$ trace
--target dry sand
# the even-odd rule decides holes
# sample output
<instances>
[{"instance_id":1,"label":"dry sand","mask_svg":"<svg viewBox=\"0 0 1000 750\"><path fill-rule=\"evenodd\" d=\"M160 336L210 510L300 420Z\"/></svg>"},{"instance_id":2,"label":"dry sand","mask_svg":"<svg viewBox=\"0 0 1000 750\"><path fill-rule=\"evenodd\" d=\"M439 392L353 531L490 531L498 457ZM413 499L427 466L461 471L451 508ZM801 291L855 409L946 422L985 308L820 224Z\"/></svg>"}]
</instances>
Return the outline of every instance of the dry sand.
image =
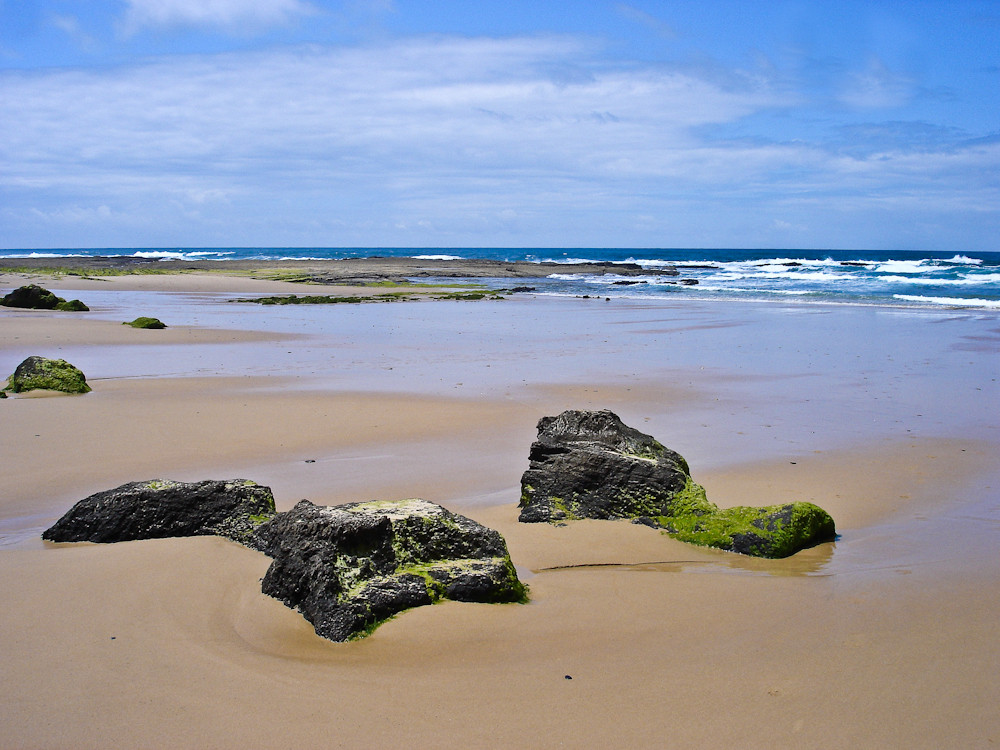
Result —
<instances>
[{"instance_id":1,"label":"dry sand","mask_svg":"<svg viewBox=\"0 0 1000 750\"><path fill-rule=\"evenodd\" d=\"M1000 652L994 632L1000 616L995 434L986 415L996 399L996 347L997 321L970 315L932 328L941 356L912 374L908 320L884 322L880 335L894 357L867 357L856 374L810 364L823 350L795 359L801 371L767 375L742 354L725 367L702 351L707 373L685 360L684 350L652 346L667 327L670 341L710 326L736 350L746 343L743 313L587 306L580 300L525 300L512 303L409 303L378 311L338 313L337 325L302 336L268 328L248 312L245 329L191 325L144 333L119 325L116 308L95 315L0 311L0 370L11 371L25 349L93 357L95 392L81 397L39 396L0 400L3 492L0 498L0 639L3 644L0 744L6 747L678 747L991 747L1000 741ZM333 644L317 637L301 616L259 592L267 558L221 539L203 538L102 545L42 544L37 535L79 498L130 480L160 477L188 480L239 476L271 485L281 509L304 497L319 503L421 495L500 529L532 593L529 605L444 604L405 612L359 643ZM611 408L686 455L712 499L724 506L812 499L833 513L841 538L781 561L757 560L686 545L631 523L580 522L560 527L516 523L518 485L537 417L566 408ZM184 275L52 282L50 289L150 289L198 309L203 294L283 291L291 285L225 277ZM406 328L414 351L399 356L412 374L364 369L386 355L346 336L345 327L361 316L374 348L383 344L374 327ZM554 304L568 307L577 328L558 331L559 345L523 326L524 352L516 358L490 326L537 313L557 327ZM253 376L205 372L190 352L239 352L243 346L261 353ZM180 377L115 376L154 349L170 353ZM311 358L331 336L336 352L353 347L339 368L316 374ZM912 405L937 382L944 406ZM894 400L886 407L883 386L862 385L868 379L892 384ZM605 323L623 331L622 342L608 344ZM466 337L437 325L457 318ZM956 375L947 351L969 365Z\"/></svg>"}]
</instances>

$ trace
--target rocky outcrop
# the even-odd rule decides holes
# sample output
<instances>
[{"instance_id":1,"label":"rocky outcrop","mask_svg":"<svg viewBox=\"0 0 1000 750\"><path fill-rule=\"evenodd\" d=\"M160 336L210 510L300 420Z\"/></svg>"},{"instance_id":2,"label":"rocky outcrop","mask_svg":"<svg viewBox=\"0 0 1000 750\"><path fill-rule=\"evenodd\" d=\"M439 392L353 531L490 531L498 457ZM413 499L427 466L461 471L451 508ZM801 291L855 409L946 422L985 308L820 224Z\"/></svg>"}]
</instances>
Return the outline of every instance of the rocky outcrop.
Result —
<instances>
[{"instance_id":1,"label":"rocky outcrop","mask_svg":"<svg viewBox=\"0 0 1000 750\"><path fill-rule=\"evenodd\" d=\"M758 508L744 507L721 509L708 501L703 488L692 480L687 462L677 453L668 449L650 436L626 425L611 411L567 411L555 417L543 417L538 424L538 435L529 452L529 469L522 475L520 522L562 522L577 519L631 519L663 529L668 534L683 541L761 557L785 557L801 549L835 537L835 523L825 511L810 503L802 502Z\"/></svg>"},{"instance_id":2,"label":"rocky outcrop","mask_svg":"<svg viewBox=\"0 0 1000 750\"><path fill-rule=\"evenodd\" d=\"M55 542L78 542L83 541L107 543L133 540L206 535L219 535L252 547L258 546L254 533L258 526L275 516L274 496L269 488L244 479L228 480L209 480L191 483L162 480L132 482L110 490L99 492L81 500L42 535L44 539Z\"/></svg>"},{"instance_id":3,"label":"rocky outcrop","mask_svg":"<svg viewBox=\"0 0 1000 750\"><path fill-rule=\"evenodd\" d=\"M14 290L0 299L0 305L10 307L30 309L54 309L68 311L86 311L90 309L78 299L68 301L37 285L31 284Z\"/></svg>"},{"instance_id":4,"label":"rocky outcrop","mask_svg":"<svg viewBox=\"0 0 1000 750\"><path fill-rule=\"evenodd\" d=\"M446 599L477 602L513 602L525 599L525 589L517 577L501 534L432 503L417 499L394 502L369 502L327 507L301 501L289 512L280 514L257 531L260 549L274 559L263 580L262 591L299 610L320 635L339 642L368 634L383 621L405 609Z\"/></svg>"},{"instance_id":5,"label":"rocky outcrop","mask_svg":"<svg viewBox=\"0 0 1000 750\"><path fill-rule=\"evenodd\" d=\"M131 483L84 498L41 536L50 542L109 542L219 534L274 558L262 582L262 591L299 610L322 636L339 642L369 634L383 621L408 608L447 599L470 602L513 602L526 600L526 590L518 578L500 533L424 500L357 503L333 507L317 506L303 499L288 513L276 514L271 490L244 479L186 483L162 480Z\"/></svg>"},{"instance_id":6,"label":"rocky outcrop","mask_svg":"<svg viewBox=\"0 0 1000 750\"><path fill-rule=\"evenodd\" d=\"M49 390L75 394L90 393L91 387L87 384L85 374L74 366L62 359L50 359L38 356L30 356L20 363L8 379L8 383L4 390L16 393L20 393L35 390Z\"/></svg>"}]
</instances>

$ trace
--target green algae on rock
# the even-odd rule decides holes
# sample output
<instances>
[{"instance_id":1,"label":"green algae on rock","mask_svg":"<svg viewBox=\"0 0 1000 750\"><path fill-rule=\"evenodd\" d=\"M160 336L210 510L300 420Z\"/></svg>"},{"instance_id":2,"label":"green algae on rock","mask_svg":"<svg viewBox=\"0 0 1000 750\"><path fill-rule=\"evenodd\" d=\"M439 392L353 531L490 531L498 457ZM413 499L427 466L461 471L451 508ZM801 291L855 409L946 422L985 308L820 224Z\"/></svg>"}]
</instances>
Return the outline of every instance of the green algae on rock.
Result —
<instances>
[{"instance_id":1,"label":"green algae on rock","mask_svg":"<svg viewBox=\"0 0 1000 750\"><path fill-rule=\"evenodd\" d=\"M834 521L824 510L810 503L802 502L758 508L738 507L723 509L708 501L705 490L691 478L686 460L651 437L627 426L611 411L569 411L554 417L543 417L538 424L538 439L531 445L528 470L523 474L519 521L559 523L583 518L606 519L629 519L665 530L667 534L682 541L760 557L780 558L836 536Z\"/></svg>"},{"instance_id":2,"label":"green algae on rock","mask_svg":"<svg viewBox=\"0 0 1000 750\"><path fill-rule=\"evenodd\" d=\"M380 623L411 607L432 604L443 599L470 602L498 603L526 601L526 587L519 581L502 536L494 530L425 500L412 499L400 501L363 502L331 507L317 506L303 499L288 513L281 513L258 529L259 548L274 559L263 580L262 591L301 611L320 636L339 642L368 636Z\"/></svg>"},{"instance_id":3,"label":"green algae on rock","mask_svg":"<svg viewBox=\"0 0 1000 750\"><path fill-rule=\"evenodd\" d=\"M158 319L153 317L149 317L141 316L129 322L124 322L123 325L127 325L134 328L141 329L163 329L168 327Z\"/></svg>"},{"instance_id":4,"label":"green algae on rock","mask_svg":"<svg viewBox=\"0 0 1000 750\"><path fill-rule=\"evenodd\" d=\"M11 307L27 309L48 309L66 311L89 311L88 307L81 301L76 299L68 301L56 295L50 291L34 284L30 284L18 288L3 297L0 301L0 305Z\"/></svg>"},{"instance_id":5,"label":"green algae on rock","mask_svg":"<svg viewBox=\"0 0 1000 750\"><path fill-rule=\"evenodd\" d=\"M644 517L636 518L638 522L664 529L672 538L703 546L708 546L758 557L783 558L817 542L834 538L836 532L833 520L825 511L812 503L802 502L761 507L739 506L722 509L707 500L704 489L690 479L684 491L686 510L670 516Z\"/></svg>"},{"instance_id":6,"label":"green algae on rock","mask_svg":"<svg viewBox=\"0 0 1000 750\"><path fill-rule=\"evenodd\" d=\"M4 390L16 393L21 393L33 390L48 390L76 394L90 393L91 387L87 384L85 374L74 366L62 359L50 359L38 356L30 356L20 363L8 380L8 384Z\"/></svg>"},{"instance_id":7,"label":"green algae on rock","mask_svg":"<svg viewBox=\"0 0 1000 750\"><path fill-rule=\"evenodd\" d=\"M159 538L216 535L225 537L249 547L256 548L256 529L275 515L274 499L270 488L245 479L211 480L189 483L158 479L129 483L91 495L77 502L70 510L42 535L47 541L64 542L85 541L103 543Z\"/></svg>"}]
</instances>

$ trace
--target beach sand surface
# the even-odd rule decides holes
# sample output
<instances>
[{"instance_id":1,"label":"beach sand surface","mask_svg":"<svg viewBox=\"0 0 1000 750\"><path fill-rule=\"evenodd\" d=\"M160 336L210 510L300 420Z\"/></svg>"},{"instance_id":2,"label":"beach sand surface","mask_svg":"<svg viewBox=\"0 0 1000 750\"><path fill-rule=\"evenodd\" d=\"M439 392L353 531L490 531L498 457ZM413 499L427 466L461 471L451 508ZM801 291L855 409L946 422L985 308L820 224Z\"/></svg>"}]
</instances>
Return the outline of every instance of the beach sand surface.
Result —
<instances>
[{"instance_id":1,"label":"beach sand surface","mask_svg":"<svg viewBox=\"0 0 1000 750\"><path fill-rule=\"evenodd\" d=\"M997 319L980 315L760 308L740 305L671 306L525 298L496 303L421 302L268 314L253 305L234 319L212 295L263 293L296 285L189 274L87 282L124 295L204 320L146 332L119 325L132 312L110 302L92 315L0 310L0 369L10 372L25 352L83 360L95 391L80 397L37 394L0 400L3 492L0 501L1 744L10 747L519 747L991 747L1000 741L997 623L1000 618L1000 504L996 485ZM268 558L217 537L105 544L44 544L38 534L83 496L136 479L246 478L272 486L280 510L305 497L319 504L423 496L503 532L532 600L526 605L443 604L406 611L361 641L338 645L318 638L301 616L259 591ZM538 417L568 408L608 408L689 458L694 476L720 506L810 500L832 512L840 538L783 560L760 560L687 545L632 523L585 521L559 527L517 523L518 484ZM387 352L389 334L405 341Z\"/></svg>"}]
</instances>

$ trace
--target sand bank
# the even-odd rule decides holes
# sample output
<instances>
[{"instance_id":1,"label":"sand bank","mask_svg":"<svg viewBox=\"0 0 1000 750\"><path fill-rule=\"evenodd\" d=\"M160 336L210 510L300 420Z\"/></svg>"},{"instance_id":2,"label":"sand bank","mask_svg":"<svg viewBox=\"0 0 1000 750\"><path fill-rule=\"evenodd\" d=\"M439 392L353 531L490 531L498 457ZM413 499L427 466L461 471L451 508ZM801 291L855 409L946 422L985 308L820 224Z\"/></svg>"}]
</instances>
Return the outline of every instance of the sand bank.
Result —
<instances>
[{"instance_id":1,"label":"sand bank","mask_svg":"<svg viewBox=\"0 0 1000 750\"><path fill-rule=\"evenodd\" d=\"M290 312L231 306L214 296L241 287L205 289L187 275L157 277L155 291L119 279L93 315L0 311L0 369L10 371L25 351L80 360L95 389L84 397L13 398L0 402L4 488L0 509L4 702L0 717L5 743L16 747L272 747L289 745L451 747L670 747L987 746L1000 740L995 624L1000 614L995 457L998 442L988 407L996 405L996 317L702 305L677 307L530 299L491 303L434 302ZM244 476L271 485L282 509L305 497L319 503L422 495L500 529L533 594L528 606L445 604L406 612L360 643L334 644L318 639L300 616L259 593L266 558L217 538L102 545L43 545L36 534L84 495L131 480L161 476L185 480ZM515 503L537 417L568 408L609 408L685 455L712 498L724 506L812 499L835 515L842 537L783 561L754 560L674 542L647 528L625 523L583 522L562 527L517 524ZM165 331L138 332L120 325L135 304L167 310L181 322ZM252 281L263 294L279 282Z\"/></svg>"}]
</instances>

